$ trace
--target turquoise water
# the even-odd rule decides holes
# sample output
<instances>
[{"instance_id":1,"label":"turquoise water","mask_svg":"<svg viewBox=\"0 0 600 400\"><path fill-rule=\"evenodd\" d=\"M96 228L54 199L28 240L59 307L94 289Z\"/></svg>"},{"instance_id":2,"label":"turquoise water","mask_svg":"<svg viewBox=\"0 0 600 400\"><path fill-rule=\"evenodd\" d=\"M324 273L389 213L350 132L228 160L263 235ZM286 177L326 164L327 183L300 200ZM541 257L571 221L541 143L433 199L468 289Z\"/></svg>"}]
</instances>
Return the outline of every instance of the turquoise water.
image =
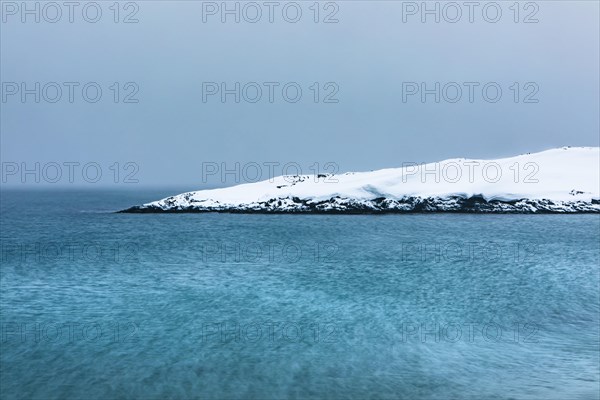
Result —
<instances>
[{"instance_id":1,"label":"turquoise water","mask_svg":"<svg viewBox=\"0 0 600 400\"><path fill-rule=\"evenodd\" d=\"M283 398L528 399L599 399L599 295L600 215L395 215L373 216L192 214L182 215L134 215L109 212L169 195L177 191L140 191L24 192L3 190L1 197L2 224L0 397L45 399L172 398L191 399Z\"/></svg>"}]
</instances>

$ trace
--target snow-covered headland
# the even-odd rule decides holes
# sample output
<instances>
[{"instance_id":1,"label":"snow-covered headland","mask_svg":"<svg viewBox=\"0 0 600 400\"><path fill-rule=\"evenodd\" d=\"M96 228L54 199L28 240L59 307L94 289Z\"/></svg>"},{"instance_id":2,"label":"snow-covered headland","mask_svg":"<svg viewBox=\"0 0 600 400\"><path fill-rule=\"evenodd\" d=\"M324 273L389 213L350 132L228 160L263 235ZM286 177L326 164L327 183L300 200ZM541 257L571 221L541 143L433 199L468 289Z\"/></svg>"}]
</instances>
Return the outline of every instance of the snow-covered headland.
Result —
<instances>
[{"instance_id":1,"label":"snow-covered headland","mask_svg":"<svg viewBox=\"0 0 600 400\"><path fill-rule=\"evenodd\" d=\"M188 192L120 211L128 213L199 212L275 213L410 213L433 212L508 213L600 213L600 147L566 147L495 160L453 159L427 164L404 163L402 167L366 172L352 172L336 175L331 174L282 176L259 182L243 184L226 188Z\"/></svg>"}]
</instances>

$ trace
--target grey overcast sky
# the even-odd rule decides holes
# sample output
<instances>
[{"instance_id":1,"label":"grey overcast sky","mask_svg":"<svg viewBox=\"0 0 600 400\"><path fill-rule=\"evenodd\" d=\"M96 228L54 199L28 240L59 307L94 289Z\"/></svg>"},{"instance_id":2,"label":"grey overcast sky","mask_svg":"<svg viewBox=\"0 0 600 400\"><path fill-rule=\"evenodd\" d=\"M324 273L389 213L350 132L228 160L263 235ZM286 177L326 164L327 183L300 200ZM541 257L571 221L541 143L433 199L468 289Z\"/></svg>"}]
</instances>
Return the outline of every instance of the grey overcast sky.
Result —
<instances>
[{"instance_id":1,"label":"grey overcast sky","mask_svg":"<svg viewBox=\"0 0 600 400\"><path fill-rule=\"evenodd\" d=\"M265 180L268 162L279 162L272 172L279 176L285 163L296 163L308 174L317 162L321 171L329 161L341 172L401 166L403 162L435 161L453 157L494 158L564 146L599 146L599 1L478 2L475 6L443 2L411 2L389 1L285 2L227 2L224 11L222 2L174 1L100 2L78 2L71 8L59 3L2 1L1 48L1 152L4 186L35 185L35 174L22 176L15 168L46 168L40 182L53 180L52 162L61 165L63 176L56 185L71 184L66 177L70 162L75 174L73 185L90 186L77 175L84 164L97 163L104 174L98 185L121 184L129 173L143 185L186 185L192 188L237 183L231 174L224 183L215 175L203 180L203 162L234 169L235 164L259 163Z\"/></svg>"}]
</instances>

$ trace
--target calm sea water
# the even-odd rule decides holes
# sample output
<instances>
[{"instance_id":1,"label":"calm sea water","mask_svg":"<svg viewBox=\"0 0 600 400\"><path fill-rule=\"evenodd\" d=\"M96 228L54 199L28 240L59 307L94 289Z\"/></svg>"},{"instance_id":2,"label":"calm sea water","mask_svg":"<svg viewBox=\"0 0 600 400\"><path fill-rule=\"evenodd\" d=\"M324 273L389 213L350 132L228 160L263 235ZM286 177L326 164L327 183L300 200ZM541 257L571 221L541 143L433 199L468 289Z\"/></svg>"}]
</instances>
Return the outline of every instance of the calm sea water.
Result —
<instances>
[{"instance_id":1,"label":"calm sea water","mask_svg":"<svg viewBox=\"0 0 600 400\"><path fill-rule=\"evenodd\" d=\"M397 215L375 216L278 215L129 215L110 212L172 194L177 191L1 191L1 226L2 230L0 397L46 399L178 398L229 399L247 398L534 399L599 399L599 293L600 215Z\"/></svg>"}]
</instances>

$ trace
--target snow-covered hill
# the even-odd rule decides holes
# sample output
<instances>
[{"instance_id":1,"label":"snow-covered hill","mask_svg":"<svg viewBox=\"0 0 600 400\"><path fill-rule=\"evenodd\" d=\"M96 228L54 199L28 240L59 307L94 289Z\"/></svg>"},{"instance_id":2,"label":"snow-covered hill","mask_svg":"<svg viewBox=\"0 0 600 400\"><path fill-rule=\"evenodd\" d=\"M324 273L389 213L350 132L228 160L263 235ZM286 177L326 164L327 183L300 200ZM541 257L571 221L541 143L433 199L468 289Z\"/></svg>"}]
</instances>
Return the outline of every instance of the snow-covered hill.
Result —
<instances>
[{"instance_id":1,"label":"snow-covered hill","mask_svg":"<svg viewBox=\"0 0 600 400\"><path fill-rule=\"evenodd\" d=\"M225 188L184 193L140 206L132 207L122 212L240 212L287 213L291 212L318 213L434 212L512 212L521 213L544 212L600 212L600 147L567 147L495 160L452 159L428 164L403 163L403 167L366 172L352 172L336 175L319 175L281 176L264 181Z\"/></svg>"}]
</instances>

